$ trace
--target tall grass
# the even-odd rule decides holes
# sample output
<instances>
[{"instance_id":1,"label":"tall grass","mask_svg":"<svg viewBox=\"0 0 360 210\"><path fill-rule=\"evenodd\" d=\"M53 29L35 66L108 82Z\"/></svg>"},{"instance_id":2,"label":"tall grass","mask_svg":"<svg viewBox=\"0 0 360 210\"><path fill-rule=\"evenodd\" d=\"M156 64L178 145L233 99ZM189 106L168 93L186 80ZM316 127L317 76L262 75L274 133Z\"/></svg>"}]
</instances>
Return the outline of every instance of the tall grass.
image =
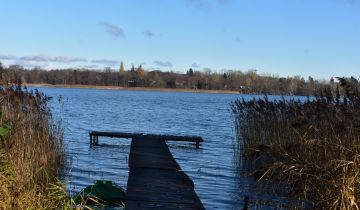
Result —
<instances>
[{"instance_id":1,"label":"tall grass","mask_svg":"<svg viewBox=\"0 0 360 210\"><path fill-rule=\"evenodd\" d=\"M2 71L0 74L0 174L0 209L43 209L70 208L71 205L66 197L66 192L57 178L62 171L65 161L65 155L63 143L63 132L61 126L53 121L48 105L48 98L37 91L33 93L24 90L21 86L20 80L17 80L15 76Z\"/></svg>"},{"instance_id":2,"label":"tall grass","mask_svg":"<svg viewBox=\"0 0 360 210\"><path fill-rule=\"evenodd\" d=\"M359 209L360 199L360 100L359 83L354 78L350 79L338 78L340 86L323 90L319 95L304 101L283 99L270 101L266 96L262 99L248 101L242 100L237 100L231 105L235 118L237 134L244 170L257 179L260 185L277 193L281 193L307 203L302 207L311 207L325 209Z\"/></svg>"}]
</instances>

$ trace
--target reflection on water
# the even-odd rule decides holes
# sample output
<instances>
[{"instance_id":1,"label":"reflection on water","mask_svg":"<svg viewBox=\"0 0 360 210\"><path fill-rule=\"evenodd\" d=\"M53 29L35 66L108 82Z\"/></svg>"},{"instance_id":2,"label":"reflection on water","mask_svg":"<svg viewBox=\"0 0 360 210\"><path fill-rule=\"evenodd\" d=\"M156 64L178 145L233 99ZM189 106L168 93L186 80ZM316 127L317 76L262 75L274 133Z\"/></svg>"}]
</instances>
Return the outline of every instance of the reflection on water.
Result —
<instances>
[{"instance_id":1,"label":"reflection on water","mask_svg":"<svg viewBox=\"0 0 360 210\"><path fill-rule=\"evenodd\" d=\"M61 95L64 100L62 105L53 100L52 105L54 115L62 118L65 128L65 140L68 148L69 162L69 167L67 175L67 183L70 193L74 193L100 179L112 180L122 187L126 188L128 172L128 156L130 148L130 140L124 139L99 138L101 146L89 147L89 131L93 130L108 131L137 132L157 134L188 135L200 135L205 140L200 149L196 149L193 145L185 143L175 143L169 142L171 152L185 172L191 177L195 184L195 190L207 209L240 209L243 205L244 196L248 195L250 199L256 195L250 190L252 180L238 176L238 158L234 158L235 133L233 120L229 104L241 95L192 93L109 90L40 88L47 95L57 98Z\"/></svg>"}]
</instances>

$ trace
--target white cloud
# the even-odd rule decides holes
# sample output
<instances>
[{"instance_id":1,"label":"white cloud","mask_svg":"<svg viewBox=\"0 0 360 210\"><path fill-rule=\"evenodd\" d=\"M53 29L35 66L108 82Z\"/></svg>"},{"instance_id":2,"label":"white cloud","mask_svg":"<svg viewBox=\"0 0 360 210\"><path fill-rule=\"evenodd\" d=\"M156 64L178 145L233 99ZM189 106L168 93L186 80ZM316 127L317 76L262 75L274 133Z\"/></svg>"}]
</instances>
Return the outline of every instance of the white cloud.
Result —
<instances>
[{"instance_id":1,"label":"white cloud","mask_svg":"<svg viewBox=\"0 0 360 210\"><path fill-rule=\"evenodd\" d=\"M93 63L103 64L114 65L121 63L119 61L115 60L100 59L96 59L91 61Z\"/></svg>"},{"instance_id":2,"label":"white cloud","mask_svg":"<svg viewBox=\"0 0 360 210\"><path fill-rule=\"evenodd\" d=\"M124 31L121 27L116 25L104 22L100 23L108 34L116 38L123 37L125 36Z\"/></svg>"},{"instance_id":3,"label":"white cloud","mask_svg":"<svg viewBox=\"0 0 360 210\"><path fill-rule=\"evenodd\" d=\"M142 32L142 36L143 35L146 37L151 38L155 36L155 34L150 30L146 30Z\"/></svg>"},{"instance_id":4,"label":"white cloud","mask_svg":"<svg viewBox=\"0 0 360 210\"><path fill-rule=\"evenodd\" d=\"M78 58L69 56L58 56L42 55L38 55L36 56L25 56L18 58L23 61L28 61L45 62L54 62L63 63L80 62L86 62L87 60L82 58Z\"/></svg>"},{"instance_id":5,"label":"white cloud","mask_svg":"<svg viewBox=\"0 0 360 210\"><path fill-rule=\"evenodd\" d=\"M206 0L184 0L186 6L204 10L208 9L211 5L210 6L210 1ZM216 4L217 3L221 5L225 5L228 4L233 0L216 0ZM346 0L349 1L354 1L352 0Z\"/></svg>"},{"instance_id":6,"label":"white cloud","mask_svg":"<svg viewBox=\"0 0 360 210\"><path fill-rule=\"evenodd\" d=\"M153 63L158 66L163 67L173 67L172 63L168 61L154 61Z\"/></svg>"},{"instance_id":7,"label":"white cloud","mask_svg":"<svg viewBox=\"0 0 360 210\"><path fill-rule=\"evenodd\" d=\"M199 68L201 66L196 63L194 63L190 66L193 68Z\"/></svg>"},{"instance_id":8,"label":"white cloud","mask_svg":"<svg viewBox=\"0 0 360 210\"><path fill-rule=\"evenodd\" d=\"M5 60L16 60L17 58L18 57L10 54L1 54L0 52L0 59Z\"/></svg>"}]
</instances>

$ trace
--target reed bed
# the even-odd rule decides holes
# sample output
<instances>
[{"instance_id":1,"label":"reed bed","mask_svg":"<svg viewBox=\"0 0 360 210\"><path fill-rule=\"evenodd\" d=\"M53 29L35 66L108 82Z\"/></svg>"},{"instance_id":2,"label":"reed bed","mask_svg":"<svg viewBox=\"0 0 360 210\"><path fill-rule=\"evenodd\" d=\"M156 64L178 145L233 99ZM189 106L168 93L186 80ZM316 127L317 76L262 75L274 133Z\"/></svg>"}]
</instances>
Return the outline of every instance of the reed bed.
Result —
<instances>
[{"instance_id":1,"label":"reed bed","mask_svg":"<svg viewBox=\"0 0 360 210\"><path fill-rule=\"evenodd\" d=\"M337 209L359 209L360 199L360 100L359 84L356 79L339 78L338 87L328 87L316 96L303 101L297 100L270 100L266 97L249 101L237 100L231 104L234 115L242 165L241 170L256 178L260 187L274 193L278 193L299 201L302 205L296 208Z\"/></svg>"},{"instance_id":2,"label":"reed bed","mask_svg":"<svg viewBox=\"0 0 360 210\"><path fill-rule=\"evenodd\" d=\"M26 91L21 85L20 80L16 79L16 75L10 75L6 72L0 70L0 209L62 209L71 208L71 202L66 196L66 192L58 178L64 167L65 161L65 154L63 142L63 132L60 124L55 122L52 117L48 105L48 98L37 91L33 92Z\"/></svg>"}]
</instances>

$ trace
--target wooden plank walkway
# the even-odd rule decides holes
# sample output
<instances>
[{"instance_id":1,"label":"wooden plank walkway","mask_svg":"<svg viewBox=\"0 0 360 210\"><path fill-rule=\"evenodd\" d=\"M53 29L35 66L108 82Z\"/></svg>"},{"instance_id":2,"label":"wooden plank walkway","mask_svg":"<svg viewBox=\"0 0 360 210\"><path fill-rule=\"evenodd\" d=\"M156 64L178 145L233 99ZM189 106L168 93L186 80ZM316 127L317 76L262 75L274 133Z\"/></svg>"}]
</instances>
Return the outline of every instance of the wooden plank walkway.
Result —
<instances>
[{"instance_id":1,"label":"wooden plank walkway","mask_svg":"<svg viewBox=\"0 0 360 210\"><path fill-rule=\"evenodd\" d=\"M90 144L94 145L98 144L98 137L101 136L115 138L113 137L120 138L132 138L130 139L137 138L151 138L155 140L176 141L195 142L196 144L196 148L199 148L200 144L204 140L199 136L186 136L166 135L157 135L151 134L135 133L115 132L108 132L92 131L89 133L90 139Z\"/></svg>"},{"instance_id":2,"label":"wooden plank walkway","mask_svg":"<svg viewBox=\"0 0 360 210\"><path fill-rule=\"evenodd\" d=\"M129 162L129 170L130 168L125 203L125 210L166 209L204 209L203 205L194 190L194 185L191 179L182 171L180 167L171 154L164 140L159 140L152 137L143 137L132 139Z\"/></svg>"},{"instance_id":3,"label":"wooden plank walkway","mask_svg":"<svg viewBox=\"0 0 360 210\"><path fill-rule=\"evenodd\" d=\"M89 133L90 137L90 144L97 145L99 136L126 138L132 139L129 157L129 173L125 203L125 210L153 210L157 209L176 210L181 209L192 210L201 210L205 208L194 190L194 183L181 168L173 157L166 143L168 140L196 142L196 147L199 148L199 143L204 141L201 137L195 136L189 137L183 136L161 135L154 135L134 133L108 132L101 132L93 131Z\"/></svg>"}]
</instances>

